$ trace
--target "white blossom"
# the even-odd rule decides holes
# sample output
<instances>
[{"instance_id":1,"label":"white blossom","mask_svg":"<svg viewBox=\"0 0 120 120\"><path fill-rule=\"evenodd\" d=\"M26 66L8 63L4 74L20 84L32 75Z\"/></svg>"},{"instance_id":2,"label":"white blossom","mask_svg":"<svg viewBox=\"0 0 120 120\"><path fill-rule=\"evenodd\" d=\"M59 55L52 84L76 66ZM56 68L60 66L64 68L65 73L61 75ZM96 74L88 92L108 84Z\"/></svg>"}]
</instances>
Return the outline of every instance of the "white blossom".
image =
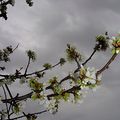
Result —
<instances>
[{"instance_id":1,"label":"white blossom","mask_svg":"<svg viewBox=\"0 0 120 120\"><path fill-rule=\"evenodd\" d=\"M86 78L84 79L85 83L90 82L91 84L95 84L96 82L96 72L95 68L89 68L88 66L86 74Z\"/></svg>"},{"instance_id":2,"label":"white blossom","mask_svg":"<svg viewBox=\"0 0 120 120\"><path fill-rule=\"evenodd\" d=\"M55 99L49 100L46 98L45 103L45 105L44 105L47 110L51 113L53 114L56 113L57 110L56 105L56 100Z\"/></svg>"},{"instance_id":3,"label":"white blossom","mask_svg":"<svg viewBox=\"0 0 120 120\"><path fill-rule=\"evenodd\" d=\"M109 48L112 49L113 49L113 44L112 46L113 40L115 40L115 38L113 39L110 39L108 42Z\"/></svg>"},{"instance_id":4,"label":"white blossom","mask_svg":"<svg viewBox=\"0 0 120 120\"><path fill-rule=\"evenodd\" d=\"M117 49L116 51L117 55L120 51L120 50Z\"/></svg>"}]
</instances>

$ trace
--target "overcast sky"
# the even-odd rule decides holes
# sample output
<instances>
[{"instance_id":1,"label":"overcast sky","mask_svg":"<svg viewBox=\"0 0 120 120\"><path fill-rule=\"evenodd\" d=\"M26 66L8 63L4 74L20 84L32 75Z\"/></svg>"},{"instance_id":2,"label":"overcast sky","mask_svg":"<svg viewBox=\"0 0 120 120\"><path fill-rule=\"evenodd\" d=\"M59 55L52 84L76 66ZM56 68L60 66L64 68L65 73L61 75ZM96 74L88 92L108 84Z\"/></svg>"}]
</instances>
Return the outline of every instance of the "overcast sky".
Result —
<instances>
[{"instance_id":1,"label":"overcast sky","mask_svg":"<svg viewBox=\"0 0 120 120\"><path fill-rule=\"evenodd\" d=\"M19 43L19 47L12 56L12 62L7 64L8 71L14 72L16 67L19 68L25 65L27 58L25 55L25 50L30 49L37 51L37 62L32 65L30 70L38 70L44 62L49 62L54 63L58 61L60 57L64 57L65 50L67 42L75 45L84 55L86 59L89 56L93 49L95 42L95 36L99 34L103 34L107 30L111 36L116 35L120 30L120 0L34 0L34 6L30 8L25 4L25 0L16 0L16 4L15 7L9 7L8 12L8 20L6 21L0 18L0 49L7 45L11 45L15 46ZM92 92L88 93L82 104L76 104L76 105L68 103L62 104L60 106L59 112L54 116L48 113L41 115L40 118L42 120L100 120L120 120L120 59L119 55L114 62L110 66L109 70L105 71L103 75L102 84L100 88L96 92ZM100 69L104 63L110 58L111 54L108 49L107 53L100 53L94 57L91 65ZM18 85L16 83L13 90L13 93L15 89L21 92L21 89L18 89ZM62 74L69 72L69 65ZM27 90L22 89L22 93Z\"/></svg>"}]
</instances>

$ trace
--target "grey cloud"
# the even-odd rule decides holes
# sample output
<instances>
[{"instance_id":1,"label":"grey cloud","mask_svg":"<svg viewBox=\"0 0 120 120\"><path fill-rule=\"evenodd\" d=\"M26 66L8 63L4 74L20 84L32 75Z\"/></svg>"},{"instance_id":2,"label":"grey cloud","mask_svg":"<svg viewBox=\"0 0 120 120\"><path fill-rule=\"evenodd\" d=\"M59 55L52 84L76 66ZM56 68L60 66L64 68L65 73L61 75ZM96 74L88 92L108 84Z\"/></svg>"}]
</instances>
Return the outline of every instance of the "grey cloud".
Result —
<instances>
[{"instance_id":1,"label":"grey cloud","mask_svg":"<svg viewBox=\"0 0 120 120\"><path fill-rule=\"evenodd\" d=\"M95 35L103 33L106 31L110 32L110 35L113 35L120 30L119 19L120 21L120 16L119 12L120 10L119 6L120 2L119 0L62 0L42 0L40 1L36 1L32 8L27 7L22 1L17 1L16 8L11 8L9 13L9 17L8 22L0 21L1 28L0 29L1 36L0 37L0 47L6 46L7 44L11 44L15 46L17 43L21 43L19 47L11 57L13 61L7 65L9 68L9 72L13 67L13 71L21 66L25 66L26 64L27 58L24 53L28 49L32 49L36 51L38 56L38 61L32 64L30 68L30 72L35 69L39 69L39 66L46 62L55 63L60 57L64 56L65 48L67 43L70 43L74 45L88 57L92 51L95 43ZM79 105L74 105L63 103L58 114L53 116L48 113L43 115L40 115L40 119L62 120L73 119L78 120L82 119L83 120L102 120L100 119L107 120L114 120L112 119L118 120L120 119L119 110L120 105L119 102L120 97L119 92L119 84L120 86L119 77L119 57L117 57L116 61L112 64L108 70L103 74L103 83L102 81L103 86L94 93L89 93L85 99L83 104ZM101 68L106 61L108 60L111 55L109 51L106 53L99 53L92 59L92 63L89 63L90 66L97 66L97 68ZM69 68L70 71L70 66L65 66L65 72L66 74ZM17 89L18 86L16 82L16 86L11 90ZM51 72L48 72L48 77L51 75ZM59 73L57 68L55 72ZM19 92L21 90L24 88L20 88ZM26 91L24 89L23 93Z\"/></svg>"}]
</instances>

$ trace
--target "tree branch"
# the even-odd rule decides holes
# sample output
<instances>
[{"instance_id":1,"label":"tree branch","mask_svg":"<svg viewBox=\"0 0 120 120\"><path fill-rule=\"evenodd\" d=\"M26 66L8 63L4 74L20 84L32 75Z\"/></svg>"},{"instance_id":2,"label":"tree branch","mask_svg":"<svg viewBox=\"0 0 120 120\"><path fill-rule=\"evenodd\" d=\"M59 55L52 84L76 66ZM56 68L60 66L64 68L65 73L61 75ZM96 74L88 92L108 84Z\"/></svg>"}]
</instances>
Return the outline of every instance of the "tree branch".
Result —
<instances>
[{"instance_id":1,"label":"tree branch","mask_svg":"<svg viewBox=\"0 0 120 120\"><path fill-rule=\"evenodd\" d=\"M44 69L34 72L26 74L26 76L30 76L35 74L38 73L45 72L43 71L50 70L45 68ZM59 61L58 63L52 66L51 68L53 68L59 65L60 63Z\"/></svg>"},{"instance_id":2,"label":"tree branch","mask_svg":"<svg viewBox=\"0 0 120 120\"><path fill-rule=\"evenodd\" d=\"M5 86L11 98L13 98L8 86L7 85L6 83Z\"/></svg>"},{"instance_id":3,"label":"tree branch","mask_svg":"<svg viewBox=\"0 0 120 120\"><path fill-rule=\"evenodd\" d=\"M13 52L18 48L19 44L11 51Z\"/></svg>"},{"instance_id":4,"label":"tree branch","mask_svg":"<svg viewBox=\"0 0 120 120\"><path fill-rule=\"evenodd\" d=\"M81 90L81 86L73 86L73 87L62 92L64 93L61 94L68 93L73 93L73 91L77 90ZM53 94L55 93L47 95L48 100L52 99L50 98L53 97L60 95L60 94L57 93Z\"/></svg>"},{"instance_id":5,"label":"tree branch","mask_svg":"<svg viewBox=\"0 0 120 120\"><path fill-rule=\"evenodd\" d=\"M99 74L100 74L104 71L109 68L109 65L113 62L117 55L117 53L114 53L107 63L98 71L96 73L96 79L97 79Z\"/></svg>"},{"instance_id":6,"label":"tree branch","mask_svg":"<svg viewBox=\"0 0 120 120\"><path fill-rule=\"evenodd\" d=\"M7 120L15 120L20 118L27 117L24 115L20 115L22 116L12 118L10 119L4 119ZM32 114L36 115L44 113L48 111L49 110L44 110L39 112L33 113Z\"/></svg>"},{"instance_id":7,"label":"tree branch","mask_svg":"<svg viewBox=\"0 0 120 120\"><path fill-rule=\"evenodd\" d=\"M24 76L26 76L27 71L30 64L30 59L31 61L30 57L29 57L27 66L25 70Z\"/></svg>"},{"instance_id":8,"label":"tree branch","mask_svg":"<svg viewBox=\"0 0 120 120\"><path fill-rule=\"evenodd\" d=\"M31 98L33 92L31 92L27 94L16 98L17 103L19 101L20 101L24 100L28 98ZM94 50L88 59L83 63L82 62L83 65L87 64L88 60L89 62L93 56L96 52L96 50ZM62 79L59 83L60 84L65 81L69 79L70 79L70 75L68 75ZM13 99L8 99L6 100L2 100L4 104L6 102L10 103ZM36 72L31 73L25 75L27 76L32 75L36 73ZM58 63L54 65L53 64L52 68L60 64L61 63ZM74 72L74 73L79 72L77 71L81 68L77 68ZM36 71L38 72L42 72L46 70L47 69L42 69L44 70ZM23 76L22 74L21 76ZM47 87L46 86L46 88L47 88Z\"/></svg>"},{"instance_id":9,"label":"tree branch","mask_svg":"<svg viewBox=\"0 0 120 120\"><path fill-rule=\"evenodd\" d=\"M8 119L10 119L9 112L8 103L5 103L7 111ZM4 92L5 98L6 100L7 98L7 96L4 86L2 86Z\"/></svg>"},{"instance_id":10,"label":"tree branch","mask_svg":"<svg viewBox=\"0 0 120 120\"><path fill-rule=\"evenodd\" d=\"M95 48L94 50L90 56L86 61L82 63L83 67L86 63L87 65L87 61L88 63L92 58L94 54L95 54L97 50Z\"/></svg>"},{"instance_id":11,"label":"tree branch","mask_svg":"<svg viewBox=\"0 0 120 120\"><path fill-rule=\"evenodd\" d=\"M41 73L50 69L47 69L43 68L45 69L40 70L30 73L27 74L27 72L25 76L24 74L26 73L16 76L16 79L26 76L30 76L36 74L37 73ZM60 62L57 63L50 68L53 68L57 66L60 65ZM0 74L1 77L9 77L9 75ZM1 79L0 80L1 81L5 79L3 78ZM15 76L15 74L10 75L13 76Z\"/></svg>"},{"instance_id":12,"label":"tree branch","mask_svg":"<svg viewBox=\"0 0 120 120\"><path fill-rule=\"evenodd\" d=\"M93 57L97 50L95 48L94 50L90 56L86 61L82 63L83 66L89 62L92 58ZM74 72L74 73L78 72L81 66L79 66Z\"/></svg>"}]
</instances>

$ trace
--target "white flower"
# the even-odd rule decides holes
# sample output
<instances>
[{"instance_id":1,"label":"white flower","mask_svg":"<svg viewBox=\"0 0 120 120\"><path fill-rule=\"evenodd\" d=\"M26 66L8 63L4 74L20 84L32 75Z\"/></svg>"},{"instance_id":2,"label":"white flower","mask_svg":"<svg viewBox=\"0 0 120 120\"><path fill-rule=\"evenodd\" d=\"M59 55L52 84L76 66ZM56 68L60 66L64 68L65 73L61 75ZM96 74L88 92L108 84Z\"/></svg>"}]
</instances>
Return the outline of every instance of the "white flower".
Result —
<instances>
[{"instance_id":1,"label":"white flower","mask_svg":"<svg viewBox=\"0 0 120 120\"><path fill-rule=\"evenodd\" d=\"M86 74L86 78L84 80L86 83L89 82L92 84L95 84L96 82L96 72L95 68L89 68L88 66Z\"/></svg>"},{"instance_id":2,"label":"white flower","mask_svg":"<svg viewBox=\"0 0 120 120\"><path fill-rule=\"evenodd\" d=\"M85 79L81 82L86 85L88 81L88 79ZM83 86L82 85L82 87L83 87Z\"/></svg>"},{"instance_id":3,"label":"white flower","mask_svg":"<svg viewBox=\"0 0 120 120\"><path fill-rule=\"evenodd\" d=\"M82 64L79 66L82 66L80 67L84 69L84 67Z\"/></svg>"},{"instance_id":4,"label":"white flower","mask_svg":"<svg viewBox=\"0 0 120 120\"><path fill-rule=\"evenodd\" d=\"M90 85L96 86L98 80L99 81L100 81L102 76L101 74L97 76L97 80L96 78L96 74L97 70L94 68L89 68L89 66L86 70L85 75L85 77L82 81L81 89L84 89L88 87L89 89L89 84L91 88L92 86Z\"/></svg>"},{"instance_id":5,"label":"white flower","mask_svg":"<svg viewBox=\"0 0 120 120\"><path fill-rule=\"evenodd\" d=\"M108 42L109 48L112 49L113 49L114 46L112 44L115 39L114 37L114 39L110 39Z\"/></svg>"},{"instance_id":6,"label":"white flower","mask_svg":"<svg viewBox=\"0 0 120 120\"><path fill-rule=\"evenodd\" d=\"M81 86L81 90L83 90L85 87L86 86Z\"/></svg>"},{"instance_id":7,"label":"white flower","mask_svg":"<svg viewBox=\"0 0 120 120\"><path fill-rule=\"evenodd\" d=\"M101 81L102 78L102 74L100 74L97 76L97 80Z\"/></svg>"},{"instance_id":8,"label":"white flower","mask_svg":"<svg viewBox=\"0 0 120 120\"><path fill-rule=\"evenodd\" d=\"M96 82L96 80L92 79L90 81L91 84L95 84Z\"/></svg>"},{"instance_id":9,"label":"white flower","mask_svg":"<svg viewBox=\"0 0 120 120\"><path fill-rule=\"evenodd\" d=\"M56 104L57 104L55 99L50 100L46 99L45 104L46 109L51 113L54 114L58 111L57 110Z\"/></svg>"},{"instance_id":10,"label":"white flower","mask_svg":"<svg viewBox=\"0 0 120 120\"><path fill-rule=\"evenodd\" d=\"M117 49L116 51L117 55L120 51L120 50Z\"/></svg>"}]
</instances>

